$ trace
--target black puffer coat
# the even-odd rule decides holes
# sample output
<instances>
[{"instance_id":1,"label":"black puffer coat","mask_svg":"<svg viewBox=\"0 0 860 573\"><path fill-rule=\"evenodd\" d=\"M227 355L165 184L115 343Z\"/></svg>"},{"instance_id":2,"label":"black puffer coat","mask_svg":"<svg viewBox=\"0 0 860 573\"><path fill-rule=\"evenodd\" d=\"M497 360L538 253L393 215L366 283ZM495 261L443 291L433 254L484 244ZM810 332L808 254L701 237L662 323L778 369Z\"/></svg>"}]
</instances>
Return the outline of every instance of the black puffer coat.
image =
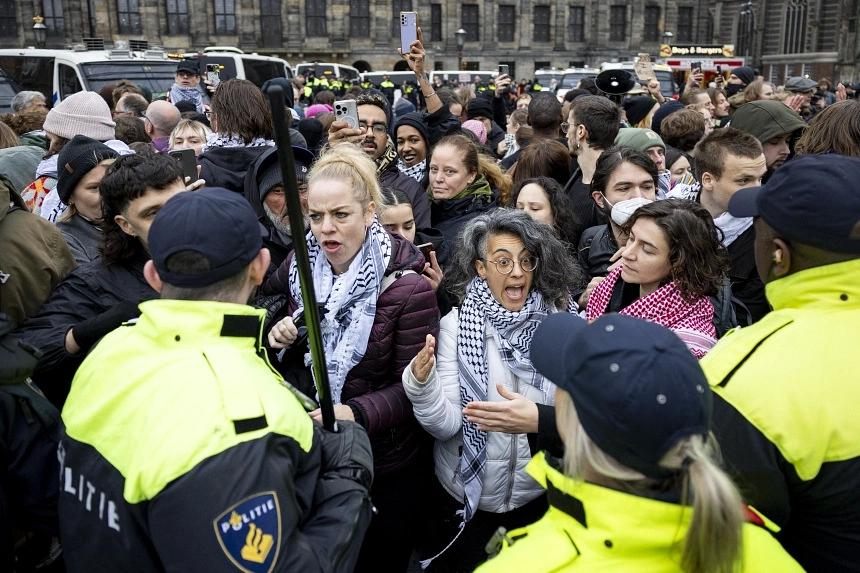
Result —
<instances>
[{"instance_id":1,"label":"black puffer coat","mask_svg":"<svg viewBox=\"0 0 860 573\"><path fill-rule=\"evenodd\" d=\"M415 272L401 275L378 298L375 316L366 350L361 361L348 373L341 395L342 403L350 406L356 415L356 420L366 428L371 441L375 471L378 476L402 468L418 459L420 446L428 437L415 420L411 403L403 388L401 379L403 371L423 347L428 333L438 337L439 314L435 296L428 281L421 274L425 261L423 255L409 242L398 235L392 235L392 256L386 272L386 276L409 269ZM289 266L292 260L292 254L264 285L263 294L289 293ZM298 307L291 297L288 303L290 315Z\"/></svg>"}]
</instances>

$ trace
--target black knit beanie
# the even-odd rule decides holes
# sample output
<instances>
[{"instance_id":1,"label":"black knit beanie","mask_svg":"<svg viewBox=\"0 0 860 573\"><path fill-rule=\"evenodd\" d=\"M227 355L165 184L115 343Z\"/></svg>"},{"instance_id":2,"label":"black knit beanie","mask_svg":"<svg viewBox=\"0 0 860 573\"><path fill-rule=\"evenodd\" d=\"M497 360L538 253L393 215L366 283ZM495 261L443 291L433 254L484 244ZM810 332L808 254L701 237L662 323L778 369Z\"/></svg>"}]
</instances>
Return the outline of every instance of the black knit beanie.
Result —
<instances>
[{"instance_id":1,"label":"black knit beanie","mask_svg":"<svg viewBox=\"0 0 860 573\"><path fill-rule=\"evenodd\" d=\"M429 130L425 121L424 120L424 114L420 112L412 112L401 117L397 120L393 134L396 140L397 131L400 126L407 125L416 129L422 135L429 152L430 141Z\"/></svg>"},{"instance_id":2,"label":"black knit beanie","mask_svg":"<svg viewBox=\"0 0 860 573\"><path fill-rule=\"evenodd\" d=\"M57 166L58 178L56 189L59 197L64 203L68 204L77 185L84 176L103 160L119 157L117 153L105 144L91 138L81 135L77 135L63 147L58 156Z\"/></svg>"}]
</instances>

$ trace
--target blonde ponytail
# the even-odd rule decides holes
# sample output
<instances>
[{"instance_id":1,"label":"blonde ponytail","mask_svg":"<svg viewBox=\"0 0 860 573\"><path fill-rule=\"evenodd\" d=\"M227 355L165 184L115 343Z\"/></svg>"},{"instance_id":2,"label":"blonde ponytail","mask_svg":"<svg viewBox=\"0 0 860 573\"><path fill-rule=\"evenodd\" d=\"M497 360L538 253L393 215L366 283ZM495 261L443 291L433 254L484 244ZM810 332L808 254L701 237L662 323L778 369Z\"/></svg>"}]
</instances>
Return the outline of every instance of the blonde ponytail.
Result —
<instances>
[{"instance_id":1,"label":"blonde ponytail","mask_svg":"<svg viewBox=\"0 0 860 573\"><path fill-rule=\"evenodd\" d=\"M742 529L744 518L742 500L732 481L718 466L716 447L712 436L706 442L702 436L692 436L682 440L665 455L659 464L668 469L677 469L685 472L681 504L693 506L692 518L683 545L681 564L685 573L733 573L742 555ZM581 479L627 491L631 483L647 483L650 479L639 472L625 466L600 449L588 436L580 423L570 394L560 389L556 395L556 413L559 432L565 447L563 465L565 474L576 479Z\"/></svg>"},{"instance_id":2,"label":"blonde ponytail","mask_svg":"<svg viewBox=\"0 0 860 573\"><path fill-rule=\"evenodd\" d=\"M700 435L686 440L685 456L682 466L686 468L684 504L692 500L693 516L686 536L682 557L682 569L688 573L733 573L742 554L742 527L745 519L740 495L730 478L717 466Z\"/></svg>"},{"instance_id":3,"label":"blonde ponytail","mask_svg":"<svg viewBox=\"0 0 860 573\"><path fill-rule=\"evenodd\" d=\"M511 192L512 184L510 176L504 173L495 160L482 153L478 153L479 173L484 175L493 189L497 190L499 194L499 198L498 202L499 206L509 206L511 202Z\"/></svg>"}]
</instances>

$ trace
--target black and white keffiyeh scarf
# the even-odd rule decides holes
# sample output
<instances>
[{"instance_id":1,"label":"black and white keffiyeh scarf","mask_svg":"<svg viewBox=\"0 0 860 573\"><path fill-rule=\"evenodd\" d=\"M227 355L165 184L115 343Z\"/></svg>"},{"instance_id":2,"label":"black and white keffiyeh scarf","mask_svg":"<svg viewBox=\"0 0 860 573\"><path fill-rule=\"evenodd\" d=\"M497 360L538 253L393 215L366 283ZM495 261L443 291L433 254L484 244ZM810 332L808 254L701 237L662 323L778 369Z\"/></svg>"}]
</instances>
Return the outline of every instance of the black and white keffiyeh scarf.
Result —
<instances>
[{"instance_id":1,"label":"black and white keffiyeh scarf","mask_svg":"<svg viewBox=\"0 0 860 573\"><path fill-rule=\"evenodd\" d=\"M204 108L202 94L198 87L184 87L174 83L171 88L169 94L170 102L174 104L174 105L180 101L189 101L194 104L198 113L204 113Z\"/></svg>"},{"instance_id":2,"label":"black and white keffiyeh scarf","mask_svg":"<svg viewBox=\"0 0 860 573\"><path fill-rule=\"evenodd\" d=\"M206 152L209 148L227 148L250 147L276 146L273 140L267 139L261 137L255 138L248 144L238 134L227 134L212 132L207 138L206 144L202 147L202 152Z\"/></svg>"},{"instance_id":3,"label":"black and white keffiyeh scarf","mask_svg":"<svg viewBox=\"0 0 860 573\"><path fill-rule=\"evenodd\" d=\"M466 296L459 309L457 349L460 381L460 396L462 408L474 401L486 401L488 391L488 370L485 343L485 327L489 327L499 349L502 360L518 378L547 394L552 386L534 367L529 358L530 344L535 331L548 314L555 311L548 307L541 293L534 289L530 292L522 309L517 312L509 311L496 301L486 281L476 276L468 286ZM459 467L464 486L465 508L465 521L469 521L477 509L481 494L486 458L487 432L479 430L477 426L464 418L462 423L463 433L463 449Z\"/></svg>"},{"instance_id":4,"label":"black and white keffiyeh scarf","mask_svg":"<svg viewBox=\"0 0 860 573\"><path fill-rule=\"evenodd\" d=\"M410 167L407 166L399 157L397 161L397 166L400 172L401 172L420 183L424 179L426 164L426 158L417 164Z\"/></svg>"},{"instance_id":5,"label":"black and white keffiyeh scarf","mask_svg":"<svg viewBox=\"0 0 860 573\"><path fill-rule=\"evenodd\" d=\"M375 217L367 232L363 245L346 272L340 275L335 275L312 231L306 237L310 265L312 270L316 300L325 304L327 312L321 318L321 328L333 401L336 405L341 403L341 394L348 372L364 357L376 312L376 305L385 271L391 259L392 253L392 239ZM301 291L296 261L293 257L289 271L289 284L292 297L300 305L293 316L298 316L303 312ZM310 367L310 354L305 354L305 363Z\"/></svg>"}]
</instances>

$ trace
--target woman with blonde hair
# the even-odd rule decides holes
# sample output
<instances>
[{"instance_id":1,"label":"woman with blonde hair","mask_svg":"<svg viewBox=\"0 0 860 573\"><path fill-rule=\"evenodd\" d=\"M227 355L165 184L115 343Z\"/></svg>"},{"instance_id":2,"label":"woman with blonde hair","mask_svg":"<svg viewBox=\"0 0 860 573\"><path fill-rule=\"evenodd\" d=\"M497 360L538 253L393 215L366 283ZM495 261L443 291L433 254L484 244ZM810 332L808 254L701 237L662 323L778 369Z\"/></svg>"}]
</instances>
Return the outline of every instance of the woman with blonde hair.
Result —
<instances>
[{"instance_id":1,"label":"woman with blonde hair","mask_svg":"<svg viewBox=\"0 0 860 573\"><path fill-rule=\"evenodd\" d=\"M557 385L555 401L557 427L565 449L562 461L540 453L527 468L530 475L548 491L549 510L543 518L529 526L500 535L491 542L500 553L478 569L479 573L505 572L646 571L650 573L724 573L762 571L790 573L803 571L773 537L775 527L753 508L745 505L731 480L718 465L717 446L709 430L712 397L708 382L697 362L672 332L658 325L622 315L606 315L589 324L571 315L560 314L548 317L537 329L532 340L531 359L539 372Z\"/></svg>"},{"instance_id":2,"label":"woman with blonde hair","mask_svg":"<svg viewBox=\"0 0 860 573\"><path fill-rule=\"evenodd\" d=\"M388 234L376 216L383 201L373 161L355 145L336 145L324 153L313 167L308 178L307 206L310 229L306 239L317 303L325 305L320 324L336 418L356 422L368 431L373 453L375 475L371 495L378 511L365 538L357 570L406 571L424 508L422 504L422 484L430 483L430 453L401 382L402 372L424 344L427 334L437 334L439 318L435 295L428 280L421 275L426 260L412 243L399 235ZM302 296L295 259L291 254L264 285L264 294L286 293L289 315L276 322L267 335L272 349L288 349L300 365L311 364L306 342L297 342L299 334L294 318L302 315ZM318 409L310 414L318 420L322 418ZM314 394L313 388L302 388L307 394Z\"/></svg>"},{"instance_id":3,"label":"woman with blonde hair","mask_svg":"<svg viewBox=\"0 0 860 573\"><path fill-rule=\"evenodd\" d=\"M201 122L189 119L183 119L178 122L176 126L169 136L169 148L171 151L181 149L194 149L196 157L199 157L208 138L212 132L211 129Z\"/></svg>"}]
</instances>

